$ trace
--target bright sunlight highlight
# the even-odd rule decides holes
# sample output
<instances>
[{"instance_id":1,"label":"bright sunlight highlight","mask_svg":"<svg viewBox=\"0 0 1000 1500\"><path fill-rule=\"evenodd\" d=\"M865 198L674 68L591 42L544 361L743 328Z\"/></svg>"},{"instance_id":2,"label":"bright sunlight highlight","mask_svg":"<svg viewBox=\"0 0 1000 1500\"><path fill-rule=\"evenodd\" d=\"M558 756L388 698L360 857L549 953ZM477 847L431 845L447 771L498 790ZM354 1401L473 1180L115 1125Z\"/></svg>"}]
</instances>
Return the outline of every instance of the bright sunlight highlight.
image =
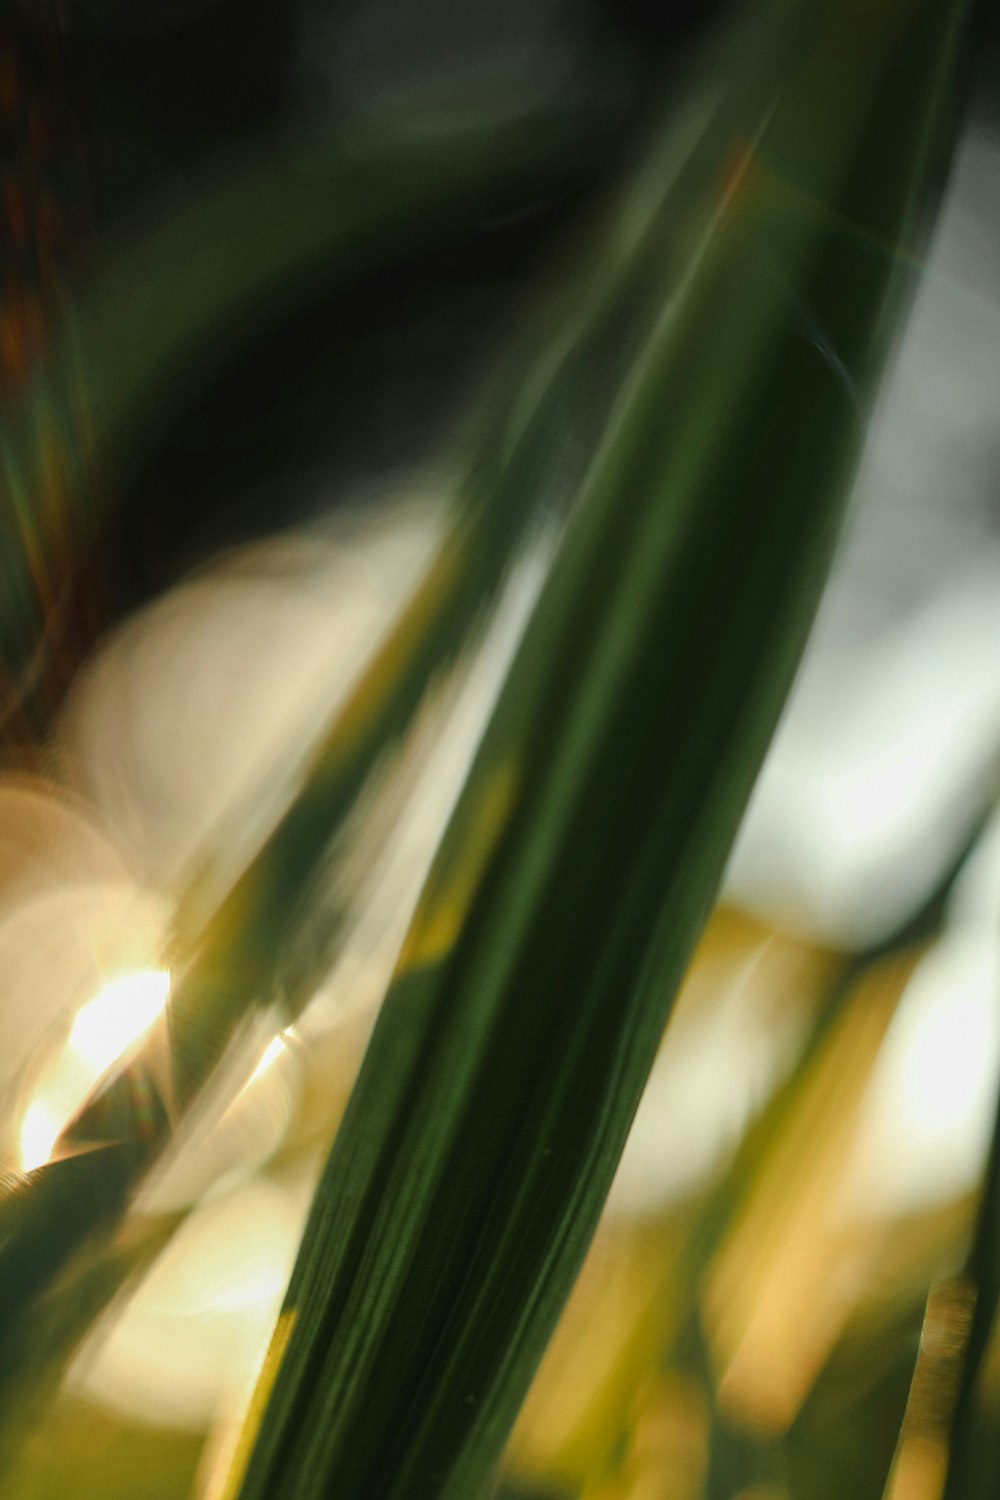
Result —
<instances>
[{"instance_id":1,"label":"bright sunlight highlight","mask_svg":"<svg viewBox=\"0 0 1000 1500\"><path fill-rule=\"evenodd\" d=\"M149 969L126 974L109 981L76 1015L65 1048L45 1072L23 1118L19 1138L21 1170L28 1173L50 1160L59 1136L84 1103L104 1074L139 1042L164 1010L171 985L168 971Z\"/></svg>"},{"instance_id":2,"label":"bright sunlight highlight","mask_svg":"<svg viewBox=\"0 0 1000 1500\"><path fill-rule=\"evenodd\" d=\"M66 1119L65 1110L54 1110L46 1100L37 1100L29 1105L22 1123L19 1140L21 1166L24 1172L29 1172L48 1161Z\"/></svg>"},{"instance_id":3,"label":"bright sunlight highlight","mask_svg":"<svg viewBox=\"0 0 1000 1500\"><path fill-rule=\"evenodd\" d=\"M79 1011L70 1033L69 1048L99 1076L143 1035L163 1011L170 990L170 974L162 970L145 970L124 975L106 984L99 993Z\"/></svg>"}]
</instances>

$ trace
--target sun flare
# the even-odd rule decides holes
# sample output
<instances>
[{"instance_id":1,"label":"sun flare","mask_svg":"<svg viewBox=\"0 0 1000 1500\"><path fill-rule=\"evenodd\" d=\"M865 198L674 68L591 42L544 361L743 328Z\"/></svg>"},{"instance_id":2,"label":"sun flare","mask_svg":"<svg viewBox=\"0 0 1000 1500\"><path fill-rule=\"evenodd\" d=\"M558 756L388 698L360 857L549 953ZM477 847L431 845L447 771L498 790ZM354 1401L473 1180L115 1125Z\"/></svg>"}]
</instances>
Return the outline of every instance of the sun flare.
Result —
<instances>
[{"instance_id":1,"label":"sun flare","mask_svg":"<svg viewBox=\"0 0 1000 1500\"><path fill-rule=\"evenodd\" d=\"M19 1132L19 1153L22 1172L31 1172L51 1159L60 1134L86 1101L97 1082L139 1042L163 1012L170 992L170 975L166 970L144 969L120 975L108 981L76 1014L65 1046L43 1075L26 1109Z\"/></svg>"}]
</instances>

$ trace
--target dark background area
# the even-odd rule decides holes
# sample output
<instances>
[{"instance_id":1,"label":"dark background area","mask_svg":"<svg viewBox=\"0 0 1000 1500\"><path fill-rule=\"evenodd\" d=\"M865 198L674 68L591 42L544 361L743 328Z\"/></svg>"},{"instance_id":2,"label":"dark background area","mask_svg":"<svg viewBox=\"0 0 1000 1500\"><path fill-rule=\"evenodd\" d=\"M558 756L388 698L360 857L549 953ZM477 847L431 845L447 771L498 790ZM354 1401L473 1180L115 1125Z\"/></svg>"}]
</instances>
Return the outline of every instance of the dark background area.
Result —
<instances>
[{"instance_id":1,"label":"dark background area","mask_svg":"<svg viewBox=\"0 0 1000 1500\"><path fill-rule=\"evenodd\" d=\"M305 295L300 312L258 341L182 410L114 499L114 522L97 541L115 612L133 607L218 548L307 518L435 451L503 346L524 294L549 256L565 247L630 153L634 136L660 104L673 70L721 6L682 0L665 5L645 0L536 0L469 7L446 0L423 4L267 0L250 8L225 0L152 0L140 8L113 0L89 0L64 9L57 28L39 39L38 12L23 29L71 109L72 163L81 180L59 184L63 201L75 197L77 233L66 255L74 275L165 200L182 210L185 188L214 158L320 119L346 118L385 100L404 99L458 77L472 99L478 84L509 89L512 110L539 96L569 97L601 121L588 171L574 187L472 234L457 247L407 258L390 272L364 276L338 295Z\"/></svg>"}]
</instances>

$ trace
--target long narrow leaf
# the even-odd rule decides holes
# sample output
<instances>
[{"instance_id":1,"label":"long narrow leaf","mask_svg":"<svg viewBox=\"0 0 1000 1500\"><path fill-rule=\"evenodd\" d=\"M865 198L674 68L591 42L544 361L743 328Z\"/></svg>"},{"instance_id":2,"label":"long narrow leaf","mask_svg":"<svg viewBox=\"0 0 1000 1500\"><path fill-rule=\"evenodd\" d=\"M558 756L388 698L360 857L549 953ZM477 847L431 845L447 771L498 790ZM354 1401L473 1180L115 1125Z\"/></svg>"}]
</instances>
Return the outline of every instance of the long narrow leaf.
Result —
<instances>
[{"instance_id":1,"label":"long narrow leaf","mask_svg":"<svg viewBox=\"0 0 1000 1500\"><path fill-rule=\"evenodd\" d=\"M271 1496L467 1500L486 1482L590 1239L670 1006L797 661L830 555L868 399L899 308L899 271L906 272L948 131L964 5L917 1L862 9L844 3L782 8L802 37L801 55L765 103L755 137L736 143L728 178L705 185L715 204L712 226L654 332L642 368L610 426L430 878L317 1197L263 1384L275 1383L238 1490L242 1500Z\"/></svg>"},{"instance_id":2,"label":"long narrow leaf","mask_svg":"<svg viewBox=\"0 0 1000 1500\"><path fill-rule=\"evenodd\" d=\"M561 516L586 467L594 440L639 359L649 318L675 280L674 267L704 223L697 187L705 168L722 170L728 150L728 132L718 121L716 90L699 91L664 157L654 199L665 213L654 234L627 234L584 277L577 303L529 355L517 349L475 429L478 456L461 494L454 525L430 570L348 701L307 759L299 794L255 859L220 903L212 852L188 884L165 963L173 975L171 1010L172 1049L166 1070L153 1042L69 1127L54 1159L0 1198L0 1383L17 1380L18 1354L36 1303L83 1241L111 1233L127 1212L132 1192L159 1157L251 1010L281 997L290 1016L308 996L317 963L297 964L296 984L289 986L286 960L298 912L309 909L314 883L323 883L329 847L350 817L379 760L401 740L432 683L468 648L531 528ZM202 327L197 319L184 323L180 343ZM166 366L145 356L138 363L165 376ZM128 408L134 386L127 381L117 399ZM326 935L325 954L336 944L336 924Z\"/></svg>"},{"instance_id":3,"label":"long narrow leaf","mask_svg":"<svg viewBox=\"0 0 1000 1500\"><path fill-rule=\"evenodd\" d=\"M285 958L298 911L309 908L313 883L323 881L329 845L344 826L379 759L401 739L434 680L466 649L532 527L560 518L587 468L595 439L640 361L649 321L673 290L691 247L702 236L715 204L705 202L700 183L725 169L734 119L741 128L759 110L760 78L722 113L715 88L696 88L689 110L656 157L659 181L639 186L645 229L616 237L612 248L583 279L577 301L529 359L517 351L490 404L470 477L462 489L455 523L434 563L366 673L309 758L299 794L260 852L212 915L213 861L194 875L178 913L175 938L164 960L173 976L167 1110L161 1105L162 1061L141 1055L66 1132L60 1159L44 1165L0 1202L0 1375L38 1296L84 1239L111 1231L125 1213L132 1191L172 1138L172 1133L252 1009L282 997L291 1015L308 995L311 964L290 993ZM649 222L649 196L659 213Z\"/></svg>"}]
</instances>

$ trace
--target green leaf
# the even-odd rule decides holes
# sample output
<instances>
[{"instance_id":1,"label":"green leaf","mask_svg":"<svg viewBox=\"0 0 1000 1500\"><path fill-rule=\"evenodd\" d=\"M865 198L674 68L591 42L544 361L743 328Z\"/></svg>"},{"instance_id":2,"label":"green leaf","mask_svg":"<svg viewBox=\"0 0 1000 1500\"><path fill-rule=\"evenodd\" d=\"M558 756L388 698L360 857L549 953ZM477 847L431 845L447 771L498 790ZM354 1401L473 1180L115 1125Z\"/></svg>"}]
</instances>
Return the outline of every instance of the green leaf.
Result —
<instances>
[{"instance_id":1,"label":"green leaf","mask_svg":"<svg viewBox=\"0 0 1000 1500\"><path fill-rule=\"evenodd\" d=\"M160 1156L254 1007L280 1001L291 1016L310 994L338 937L338 921L329 925L321 954L303 953L295 938L297 920L325 885L330 850L385 756L400 742L433 684L469 649L527 536L563 513L590 461L594 431L602 428L644 345L649 317L675 279L675 268L703 225L694 162L704 159L718 169L728 154L728 133L719 127L714 89L699 95L666 152L656 156L663 175L657 196L670 202L677 226L657 224L655 234L637 233L634 223L585 274L576 299L546 334L516 347L464 439L478 454L445 543L358 686L306 758L300 792L250 865L221 900L212 852L184 892L166 965L172 973L170 1063L142 1053L90 1103L63 1136L63 1158L46 1164L0 1199L0 1371L16 1372L18 1353L38 1300L81 1244L111 1234L127 1212L132 1192ZM127 406L132 385L124 382L118 398Z\"/></svg>"},{"instance_id":2,"label":"green leaf","mask_svg":"<svg viewBox=\"0 0 1000 1500\"><path fill-rule=\"evenodd\" d=\"M559 521L589 467L594 441L642 356L650 321L672 289L714 206L705 202L700 183L726 165L730 144L729 116L720 119L717 88L700 88L669 141L655 153L657 218L650 222L651 185L644 180L607 254L595 260L547 334L514 351L465 441L479 450L444 545L356 689L307 758L300 792L248 868L220 901L213 860L194 874L180 904L173 943L164 960L173 976L170 1012L172 1048L164 1098L163 1064L140 1054L125 1074L112 1082L65 1134L65 1158L42 1167L0 1203L0 1367L23 1319L77 1246L93 1235L109 1234L127 1210L131 1192L157 1158L253 1008L280 1000L291 1015L310 994L339 935L333 920L321 954L303 956L294 939L297 919L325 884L331 843L343 829L381 761L402 739L433 683L475 643L478 629L532 530ZM753 113L754 89L740 92L739 113Z\"/></svg>"},{"instance_id":3,"label":"green leaf","mask_svg":"<svg viewBox=\"0 0 1000 1500\"><path fill-rule=\"evenodd\" d=\"M559 509L585 461L588 425L601 423L631 364L642 332L643 284L660 276L658 260L645 267L640 256L639 271L622 286L603 264L587 281L589 296L532 365L533 379L525 380L526 351L517 348L475 427L480 456L446 542L357 688L308 756L298 797L233 888L220 897L214 861L194 873L181 901L167 964L174 978L170 1007L172 1046L169 1066L142 1054L102 1091L65 1134L66 1156L42 1167L0 1200L0 1371L16 1367L22 1324L31 1324L35 1303L75 1250L91 1236L110 1234L127 1211L131 1193L160 1155L253 1007L281 1000L291 1015L308 995L337 932L327 931L323 954L304 963L293 940L296 919L325 875L330 846L355 808L381 759L401 740L432 684L467 649L531 527ZM470 138L463 133L462 162L478 181L486 165L465 159ZM128 406L135 384L123 382L117 400ZM234 304L225 302L217 317L231 316ZM494 146L508 164L507 147Z\"/></svg>"},{"instance_id":4,"label":"green leaf","mask_svg":"<svg viewBox=\"0 0 1000 1500\"><path fill-rule=\"evenodd\" d=\"M701 241L661 307L645 353L604 431L561 547L440 850L318 1193L261 1389L271 1393L238 1490L241 1500L270 1496L466 1500L485 1485L588 1245L682 974L791 679L825 574L875 378L888 348L952 127L955 80L966 5L903 0L890 4L778 5L778 53L764 56L755 131L734 139L727 175L702 181Z\"/></svg>"},{"instance_id":5,"label":"green leaf","mask_svg":"<svg viewBox=\"0 0 1000 1500\"><path fill-rule=\"evenodd\" d=\"M946 1393L953 1403L950 1415L948 1439L948 1462L942 1500L978 1500L995 1493L1000 1467L995 1419L984 1398L991 1347L997 1336L997 1311L1000 1306L1000 1099L997 1111L973 1233L964 1269L965 1288L971 1300L971 1316L965 1338L956 1390Z\"/></svg>"},{"instance_id":6,"label":"green leaf","mask_svg":"<svg viewBox=\"0 0 1000 1500\"><path fill-rule=\"evenodd\" d=\"M287 312L291 304L423 245L442 243L582 178L598 117L562 104L495 121L486 110L458 121L443 108L422 124L382 116L279 142L268 153L207 188L182 219L155 225L123 251L63 330L77 379L56 364L44 371L0 430L0 459L11 504L0 516L4 587L0 592L0 661L17 676L50 604L50 585L67 559L54 545L61 527L87 532L99 518L60 512L60 506L86 507L88 478L79 468L45 499L45 455L56 460L82 421L99 469L141 448L195 355L199 378L207 379L236 339ZM91 1103L67 1133L70 1151L0 1193L0 1393L10 1391L42 1299L81 1245L114 1232L128 1211L131 1193L160 1155L252 1007L275 998L285 932L380 754L404 731L432 676L454 655L503 572L524 517L501 516L496 506L484 522L497 538L484 571L453 570L449 548L401 627L311 760L301 797L218 911L206 937L203 880L194 878L167 962L177 976L174 993L175 1047L166 1078L158 1059L139 1057ZM27 679L13 686L13 698L35 689L38 659ZM393 684L388 695L371 686L385 672ZM413 628L429 600L427 630ZM265 202L275 217L260 226Z\"/></svg>"}]
</instances>

